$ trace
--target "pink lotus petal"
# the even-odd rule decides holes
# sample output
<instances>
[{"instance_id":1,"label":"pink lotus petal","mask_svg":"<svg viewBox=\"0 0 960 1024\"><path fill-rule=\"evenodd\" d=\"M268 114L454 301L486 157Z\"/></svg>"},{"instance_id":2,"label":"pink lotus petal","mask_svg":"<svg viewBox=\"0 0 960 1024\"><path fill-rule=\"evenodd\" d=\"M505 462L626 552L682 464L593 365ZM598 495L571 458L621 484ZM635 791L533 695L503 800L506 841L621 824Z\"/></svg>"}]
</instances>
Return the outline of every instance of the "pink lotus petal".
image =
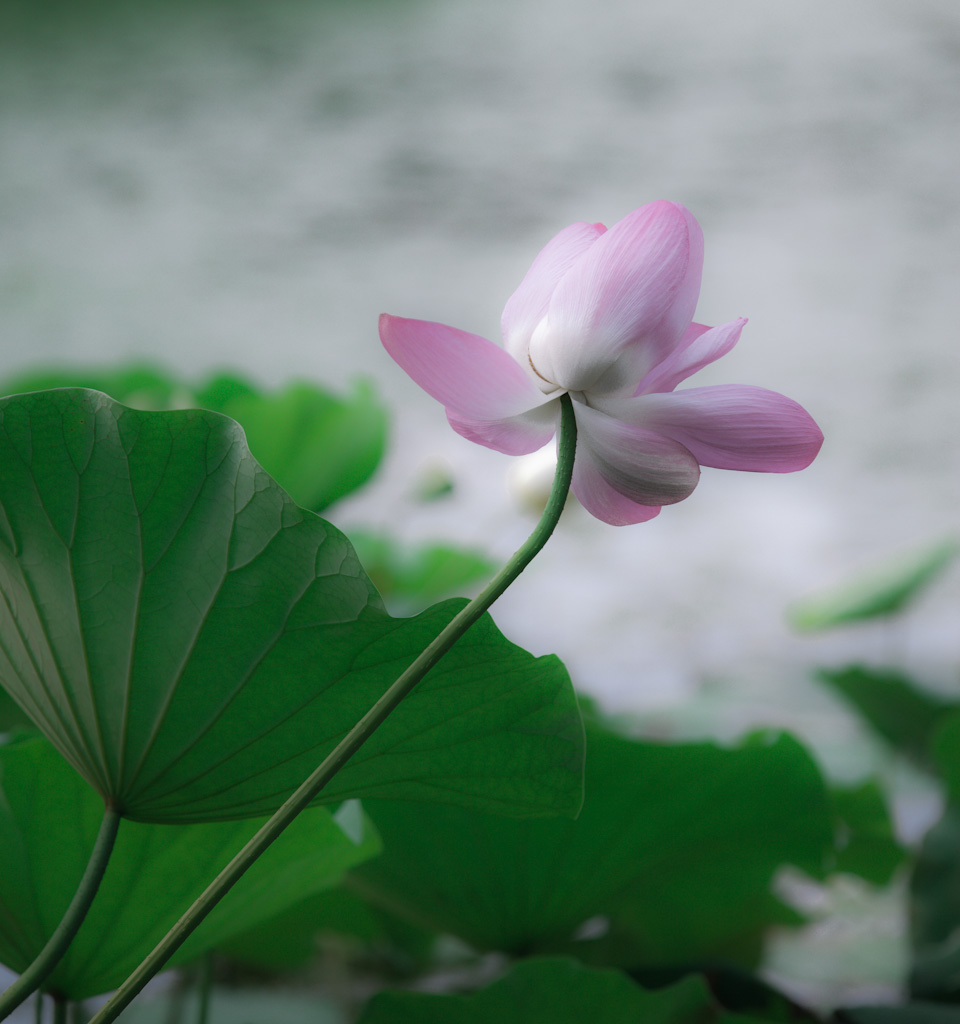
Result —
<instances>
[{"instance_id":1,"label":"pink lotus petal","mask_svg":"<svg viewBox=\"0 0 960 1024\"><path fill-rule=\"evenodd\" d=\"M583 255L606 230L605 225L577 222L560 231L539 253L520 285L506 303L501 320L504 348L523 366L527 361L529 340L535 328L546 315L551 296L559 281L579 257Z\"/></svg>"},{"instance_id":2,"label":"pink lotus petal","mask_svg":"<svg viewBox=\"0 0 960 1024\"><path fill-rule=\"evenodd\" d=\"M650 520L660 513L660 507L643 505L634 502L614 489L606 481L588 454L579 452L575 461L572 484L572 490L587 511L600 520L615 526L630 525Z\"/></svg>"},{"instance_id":3,"label":"pink lotus petal","mask_svg":"<svg viewBox=\"0 0 960 1024\"><path fill-rule=\"evenodd\" d=\"M403 318L382 314L379 323L381 340L388 352L416 383L460 418L471 420L500 420L520 414L551 400L536 388L523 368L504 350L487 339L438 323Z\"/></svg>"},{"instance_id":4,"label":"pink lotus petal","mask_svg":"<svg viewBox=\"0 0 960 1024\"><path fill-rule=\"evenodd\" d=\"M702 263L702 235L695 219L682 205L657 201L630 213L600 237L562 278L552 296L546 318L530 339L530 357L540 375L568 390L598 393L633 392L641 378L677 346L692 318L699 291Z\"/></svg>"},{"instance_id":5,"label":"pink lotus petal","mask_svg":"<svg viewBox=\"0 0 960 1024\"><path fill-rule=\"evenodd\" d=\"M803 469L813 461L821 447L823 435L809 414L797 403L775 392L752 386L724 385L683 390L667 394L650 394L616 403L604 403L604 410L626 417L629 421L666 434L690 450L702 465L718 468L760 472L791 472Z\"/></svg>"},{"instance_id":6,"label":"pink lotus petal","mask_svg":"<svg viewBox=\"0 0 960 1024\"><path fill-rule=\"evenodd\" d=\"M739 339L743 326L748 322L743 317L733 321L713 328L691 323L679 346L647 374L640 383L636 395L654 392L670 392L680 383L707 365L718 359L731 350Z\"/></svg>"},{"instance_id":7,"label":"pink lotus petal","mask_svg":"<svg viewBox=\"0 0 960 1024\"><path fill-rule=\"evenodd\" d=\"M576 400L574 406L578 427L577 460L589 460L596 471L612 489L638 505L658 506L676 503L691 494L699 479L699 466L695 457L683 444L654 430L617 420ZM577 496L583 500L578 490Z\"/></svg>"},{"instance_id":8,"label":"pink lotus petal","mask_svg":"<svg viewBox=\"0 0 960 1024\"><path fill-rule=\"evenodd\" d=\"M469 440L509 455L525 455L540 450L556 433L558 406L554 401L514 417L497 420L472 420L461 417L448 409L447 418L454 430Z\"/></svg>"}]
</instances>

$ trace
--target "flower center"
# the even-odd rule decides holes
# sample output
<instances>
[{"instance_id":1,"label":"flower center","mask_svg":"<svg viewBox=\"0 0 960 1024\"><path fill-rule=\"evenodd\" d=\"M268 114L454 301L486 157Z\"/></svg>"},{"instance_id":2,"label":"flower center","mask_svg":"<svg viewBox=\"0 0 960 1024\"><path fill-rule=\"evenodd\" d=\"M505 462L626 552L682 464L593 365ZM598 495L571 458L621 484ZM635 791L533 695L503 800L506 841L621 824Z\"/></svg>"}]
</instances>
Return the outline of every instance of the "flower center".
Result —
<instances>
[{"instance_id":1,"label":"flower center","mask_svg":"<svg viewBox=\"0 0 960 1024\"><path fill-rule=\"evenodd\" d=\"M559 385L545 377L538 371L531 357L528 352L528 361L531 368L537 378L549 386L546 388L541 387L541 390L545 393L550 394L552 391L561 390L560 385Z\"/></svg>"}]
</instances>

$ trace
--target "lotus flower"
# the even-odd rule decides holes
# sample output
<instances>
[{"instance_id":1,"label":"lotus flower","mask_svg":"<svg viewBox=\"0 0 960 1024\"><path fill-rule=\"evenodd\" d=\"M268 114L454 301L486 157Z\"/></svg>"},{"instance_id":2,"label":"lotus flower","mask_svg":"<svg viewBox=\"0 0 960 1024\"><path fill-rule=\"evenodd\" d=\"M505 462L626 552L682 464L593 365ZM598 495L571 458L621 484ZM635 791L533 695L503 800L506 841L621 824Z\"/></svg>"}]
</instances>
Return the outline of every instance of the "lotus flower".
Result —
<instances>
[{"instance_id":1,"label":"lotus flower","mask_svg":"<svg viewBox=\"0 0 960 1024\"><path fill-rule=\"evenodd\" d=\"M778 393L752 386L725 385L673 390L683 381L733 348L747 320L741 318L713 328L692 322L700 286L703 250L701 227L680 204L656 201L633 211L608 230L602 224L572 223L543 248L502 313L503 348L482 337L443 324L382 315L379 335L388 352L416 383L445 406L450 425L465 438L511 455L529 454L545 445L557 430L560 396L571 395L579 433L571 488L587 511L609 524L622 525L650 520L666 505L685 499L696 487L702 466L762 472L792 472L808 466L820 449L823 434L801 406Z\"/></svg>"}]
</instances>

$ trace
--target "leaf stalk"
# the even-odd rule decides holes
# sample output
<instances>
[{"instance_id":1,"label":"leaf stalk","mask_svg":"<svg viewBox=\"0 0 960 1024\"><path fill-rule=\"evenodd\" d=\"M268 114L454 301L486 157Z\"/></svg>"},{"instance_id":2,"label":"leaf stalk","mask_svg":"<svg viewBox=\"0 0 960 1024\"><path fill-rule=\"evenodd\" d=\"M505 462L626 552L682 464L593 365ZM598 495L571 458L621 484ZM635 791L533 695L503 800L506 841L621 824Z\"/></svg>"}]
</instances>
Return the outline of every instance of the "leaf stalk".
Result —
<instances>
[{"instance_id":1,"label":"leaf stalk","mask_svg":"<svg viewBox=\"0 0 960 1024\"><path fill-rule=\"evenodd\" d=\"M33 962L0 997L0 1020L4 1020L18 1006L33 993L38 990L60 961L79 929L93 901L113 850L121 818L119 810L107 805L89 861L72 900L59 924L44 947Z\"/></svg>"}]
</instances>

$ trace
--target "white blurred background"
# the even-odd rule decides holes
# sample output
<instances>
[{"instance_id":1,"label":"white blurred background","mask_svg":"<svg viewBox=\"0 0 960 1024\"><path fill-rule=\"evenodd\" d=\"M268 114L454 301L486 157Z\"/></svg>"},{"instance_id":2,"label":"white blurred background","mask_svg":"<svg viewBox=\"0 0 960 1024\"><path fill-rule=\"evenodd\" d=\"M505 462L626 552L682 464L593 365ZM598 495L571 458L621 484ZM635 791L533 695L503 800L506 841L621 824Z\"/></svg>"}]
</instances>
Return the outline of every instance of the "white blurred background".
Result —
<instances>
[{"instance_id":1,"label":"white blurred background","mask_svg":"<svg viewBox=\"0 0 960 1024\"><path fill-rule=\"evenodd\" d=\"M823 655L822 645L792 639L782 616L789 601L895 552L955 531L960 500L960 366L956 334L960 241L960 13L952 0L783 4L754 0L658 4L576 0L228 2L22 6L7 0L0 42L0 372L41 364L151 359L193 376L227 365L271 385L299 375L340 386L356 375L372 376L395 415L391 455L376 487L336 515L340 523L386 524L410 538L443 536L507 555L530 527L505 485L511 459L470 445L447 429L442 411L382 353L375 328L379 311L444 321L496 339L502 305L543 243L572 219L612 221L656 197L683 201L703 223L707 252L699 321L751 318L739 348L696 380L754 383L785 392L812 411L827 435L821 458L803 474L778 478L706 471L695 496L646 525L617 530L576 514L496 612L507 634L535 650L560 652L580 685L618 708L669 706L712 685L726 696L713 728L800 711L813 699L802 668ZM960 659L956 579L945 581L911 625L910 654L943 678ZM444 466L458 486L452 499L425 508L412 498L419 477ZM851 657L877 641L864 630L849 637Z\"/></svg>"}]
</instances>

